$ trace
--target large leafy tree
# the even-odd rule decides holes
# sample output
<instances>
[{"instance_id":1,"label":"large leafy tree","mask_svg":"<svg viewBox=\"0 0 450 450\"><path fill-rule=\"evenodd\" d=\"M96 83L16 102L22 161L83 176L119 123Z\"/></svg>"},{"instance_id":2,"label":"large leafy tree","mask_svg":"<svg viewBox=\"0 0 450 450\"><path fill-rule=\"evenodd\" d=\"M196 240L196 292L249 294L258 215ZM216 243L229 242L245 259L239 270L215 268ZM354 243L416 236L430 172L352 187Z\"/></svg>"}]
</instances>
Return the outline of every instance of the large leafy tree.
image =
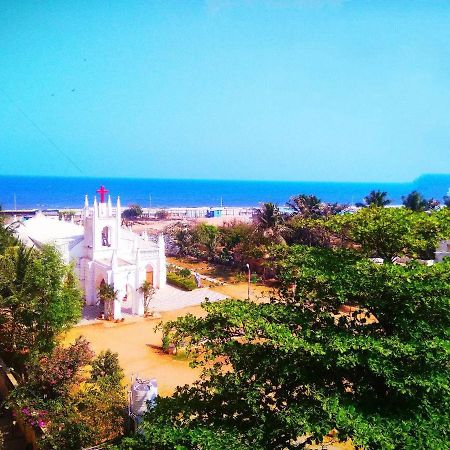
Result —
<instances>
[{"instance_id":1,"label":"large leafy tree","mask_svg":"<svg viewBox=\"0 0 450 450\"><path fill-rule=\"evenodd\" d=\"M360 209L357 213L331 217L323 222L323 226L335 233L335 241L339 246L350 247L361 252L367 256L374 257L379 257L389 260L404 255L412 257L434 258L434 252L439 240L450 237L450 218L447 211L442 211L430 213L420 212L415 212L405 208L386 208L371 206L372 207Z\"/></svg>"},{"instance_id":2,"label":"large leafy tree","mask_svg":"<svg viewBox=\"0 0 450 450\"><path fill-rule=\"evenodd\" d=\"M129 220L134 220L142 216L143 212L143 211L140 205L136 204L131 204L133 205L129 205L127 209L125 209L122 213L122 218Z\"/></svg>"},{"instance_id":3,"label":"large leafy tree","mask_svg":"<svg viewBox=\"0 0 450 450\"><path fill-rule=\"evenodd\" d=\"M180 388L172 398L159 400L157 407L146 415L141 434L125 443L123 448L152 449L181 448L245 448L262 449L303 448L313 441L320 443L332 429L336 440L351 438L354 444L368 448L448 448L450 417L449 329L450 323L450 262L428 267L417 264L401 266L391 264L377 265L350 252L293 246L281 262L282 296L269 303L256 305L252 302L231 300L203 305L209 315L203 318L187 316L165 325L165 332L175 345L184 345L197 356L196 363L204 366L204 376L196 385ZM343 304L354 306L353 314L339 313Z\"/></svg>"},{"instance_id":4,"label":"large leafy tree","mask_svg":"<svg viewBox=\"0 0 450 450\"><path fill-rule=\"evenodd\" d=\"M218 243L219 235L219 231L217 227L213 225L204 223L200 223L194 227L193 231L194 241L200 246L201 250L206 251L206 256L209 258L213 258Z\"/></svg>"},{"instance_id":5,"label":"large leafy tree","mask_svg":"<svg viewBox=\"0 0 450 450\"><path fill-rule=\"evenodd\" d=\"M371 206L371 205L375 206L382 207L386 206L391 203L391 200L387 198L387 192L379 190L372 190L368 195L364 197L364 201L367 206Z\"/></svg>"},{"instance_id":6,"label":"large leafy tree","mask_svg":"<svg viewBox=\"0 0 450 450\"><path fill-rule=\"evenodd\" d=\"M61 449L74 450L99 444L116 438L122 435L124 426L124 414L126 403L126 398L123 382L123 372L119 365L117 354L108 351L102 352L95 358L88 341L81 337L68 347L56 346L51 353L36 358L27 364L26 382L21 383L13 392L9 400L10 404L20 411L22 416L28 423L41 426L45 431L39 442L39 448L57 450ZM92 367L89 377L88 364Z\"/></svg>"}]
</instances>

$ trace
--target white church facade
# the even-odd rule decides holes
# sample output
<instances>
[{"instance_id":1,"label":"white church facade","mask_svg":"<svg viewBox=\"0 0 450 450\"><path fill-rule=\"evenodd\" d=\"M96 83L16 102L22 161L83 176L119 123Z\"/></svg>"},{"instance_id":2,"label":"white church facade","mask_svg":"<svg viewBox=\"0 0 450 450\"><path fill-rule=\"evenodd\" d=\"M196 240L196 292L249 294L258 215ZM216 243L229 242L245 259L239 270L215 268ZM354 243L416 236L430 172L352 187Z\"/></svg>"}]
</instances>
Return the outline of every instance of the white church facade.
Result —
<instances>
[{"instance_id":1,"label":"white church facade","mask_svg":"<svg viewBox=\"0 0 450 450\"><path fill-rule=\"evenodd\" d=\"M89 205L87 195L82 213L82 226L38 215L20 224L16 231L20 239L28 244L39 247L49 243L55 245L66 262L73 262L87 305L94 305L98 303L98 290L102 283L112 285L117 294L113 309L113 319L121 319L123 310L136 315L144 315L144 305L143 296L139 289L144 281L148 281L157 289L164 287L166 283L166 263L164 237L160 234L156 242L149 240L146 234L142 236L122 227L120 197L114 209L110 197L105 201L105 191L103 186L100 190L100 202L94 197L93 206Z\"/></svg>"}]
</instances>

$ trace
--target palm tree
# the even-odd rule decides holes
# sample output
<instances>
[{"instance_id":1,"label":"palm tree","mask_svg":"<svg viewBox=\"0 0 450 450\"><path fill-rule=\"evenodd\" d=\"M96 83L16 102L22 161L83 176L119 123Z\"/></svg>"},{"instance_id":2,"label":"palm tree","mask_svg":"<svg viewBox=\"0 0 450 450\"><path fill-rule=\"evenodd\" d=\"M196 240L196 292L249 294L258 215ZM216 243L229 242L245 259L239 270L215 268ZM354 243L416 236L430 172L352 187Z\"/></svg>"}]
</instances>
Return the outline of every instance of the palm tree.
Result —
<instances>
[{"instance_id":1,"label":"palm tree","mask_svg":"<svg viewBox=\"0 0 450 450\"><path fill-rule=\"evenodd\" d=\"M152 284L146 280L145 280L139 288L138 291L143 295L144 301L144 315L147 316L149 312L149 308L150 302L155 292L155 290Z\"/></svg>"},{"instance_id":2,"label":"palm tree","mask_svg":"<svg viewBox=\"0 0 450 450\"><path fill-rule=\"evenodd\" d=\"M324 215L325 211L320 199L314 195L299 194L299 195L291 197L290 200L285 204L293 210L295 215L306 217L312 217L316 218Z\"/></svg>"},{"instance_id":3,"label":"palm tree","mask_svg":"<svg viewBox=\"0 0 450 450\"><path fill-rule=\"evenodd\" d=\"M110 285L103 282L99 285L98 294L98 298L100 302L103 306L104 315L107 320L111 320L113 317L113 304L117 297L118 291L114 290L114 285Z\"/></svg>"},{"instance_id":4,"label":"palm tree","mask_svg":"<svg viewBox=\"0 0 450 450\"><path fill-rule=\"evenodd\" d=\"M255 209L254 221L256 225L256 230L263 232L264 237L273 239L280 244L287 244L283 235L289 232L289 228L284 224L285 218L283 214L280 211L277 205L270 202L268 203L263 203L260 208Z\"/></svg>"},{"instance_id":5,"label":"palm tree","mask_svg":"<svg viewBox=\"0 0 450 450\"><path fill-rule=\"evenodd\" d=\"M29 284L29 275L35 251L19 241L15 241L16 246L10 246L5 249L0 256L0 322L0 334L5 333L5 343L10 345L9 351L15 351L19 348L27 347L28 333L24 334L19 324L33 320L28 311L26 306L29 300L30 289Z\"/></svg>"},{"instance_id":6,"label":"palm tree","mask_svg":"<svg viewBox=\"0 0 450 450\"><path fill-rule=\"evenodd\" d=\"M368 195L364 197L365 204L368 206L372 206L383 207L391 203L391 202L392 201L387 198L387 192L378 190L372 190Z\"/></svg>"},{"instance_id":7,"label":"palm tree","mask_svg":"<svg viewBox=\"0 0 450 450\"><path fill-rule=\"evenodd\" d=\"M402 197L403 205L407 208L413 211L423 211L427 210L429 206L429 202L424 198L422 194L417 191L412 191L412 192L405 197L405 196Z\"/></svg>"}]
</instances>

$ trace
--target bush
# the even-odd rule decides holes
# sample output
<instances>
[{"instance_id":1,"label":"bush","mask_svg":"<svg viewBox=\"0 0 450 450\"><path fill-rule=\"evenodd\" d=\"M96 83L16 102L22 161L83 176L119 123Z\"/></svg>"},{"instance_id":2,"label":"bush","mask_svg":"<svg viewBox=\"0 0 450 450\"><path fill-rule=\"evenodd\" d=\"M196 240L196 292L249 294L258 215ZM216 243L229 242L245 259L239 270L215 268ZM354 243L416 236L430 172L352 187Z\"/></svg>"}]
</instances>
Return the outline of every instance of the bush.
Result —
<instances>
[{"instance_id":1,"label":"bush","mask_svg":"<svg viewBox=\"0 0 450 450\"><path fill-rule=\"evenodd\" d=\"M134 220L142 216L143 212L142 208L138 205L136 204L132 204L134 205L130 205L127 209L122 212L122 218L129 220Z\"/></svg>"},{"instance_id":2,"label":"bush","mask_svg":"<svg viewBox=\"0 0 450 450\"><path fill-rule=\"evenodd\" d=\"M192 291L196 288L196 284L194 280L191 278L187 278L174 273L168 273L167 276L167 282L172 285L188 291Z\"/></svg>"},{"instance_id":3,"label":"bush","mask_svg":"<svg viewBox=\"0 0 450 450\"><path fill-rule=\"evenodd\" d=\"M178 275L180 275L182 277L187 278L191 276L192 275L190 270L185 268L178 270Z\"/></svg>"}]
</instances>

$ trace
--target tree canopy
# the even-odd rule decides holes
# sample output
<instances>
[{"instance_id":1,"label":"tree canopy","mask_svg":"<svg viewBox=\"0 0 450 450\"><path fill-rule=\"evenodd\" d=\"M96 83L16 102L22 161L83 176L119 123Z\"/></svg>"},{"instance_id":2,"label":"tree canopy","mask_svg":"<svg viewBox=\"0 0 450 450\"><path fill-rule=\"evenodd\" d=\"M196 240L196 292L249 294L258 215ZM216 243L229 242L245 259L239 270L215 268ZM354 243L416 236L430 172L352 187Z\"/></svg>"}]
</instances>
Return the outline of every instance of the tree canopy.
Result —
<instances>
[{"instance_id":1,"label":"tree canopy","mask_svg":"<svg viewBox=\"0 0 450 450\"><path fill-rule=\"evenodd\" d=\"M263 449L302 448L314 441L319 444L333 429L335 440L351 439L354 444L368 448L447 448L449 440L450 408L449 338L450 314L450 261L428 267L414 262L405 266L390 264L377 265L349 250L334 250L300 246L280 247L280 294L269 303L257 304L240 300L204 304L208 316L199 318L189 315L164 325L165 336L177 346L186 346L204 370L203 377L193 386L180 388L172 398L160 399L156 408L146 415L141 433L124 443L122 448L187 448L210 449L222 447ZM354 306L351 314L341 312L342 305Z\"/></svg>"}]
</instances>

